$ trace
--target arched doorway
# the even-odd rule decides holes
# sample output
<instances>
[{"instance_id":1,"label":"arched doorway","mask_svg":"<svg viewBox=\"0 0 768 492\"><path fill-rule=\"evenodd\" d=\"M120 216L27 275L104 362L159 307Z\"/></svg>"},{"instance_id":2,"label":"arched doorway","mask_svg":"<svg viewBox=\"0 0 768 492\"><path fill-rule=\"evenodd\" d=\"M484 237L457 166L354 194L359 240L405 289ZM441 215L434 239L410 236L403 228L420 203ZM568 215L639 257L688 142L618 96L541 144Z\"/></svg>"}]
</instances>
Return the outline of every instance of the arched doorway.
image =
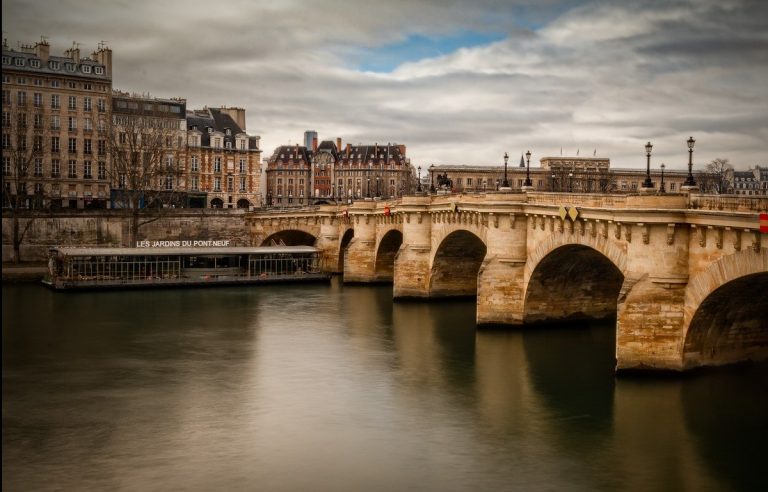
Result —
<instances>
[{"instance_id":1,"label":"arched doorway","mask_svg":"<svg viewBox=\"0 0 768 492\"><path fill-rule=\"evenodd\" d=\"M210 204L211 208L223 208L224 203L222 199L218 198L215 198L211 200Z\"/></svg>"},{"instance_id":2,"label":"arched doorway","mask_svg":"<svg viewBox=\"0 0 768 492\"><path fill-rule=\"evenodd\" d=\"M295 246L314 246L316 239L316 237L306 232L299 230L285 230L273 234L269 236L262 242L261 246L272 246L276 245Z\"/></svg>"},{"instance_id":3,"label":"arched doorway","mask_svg":"<svg viewBox=\"0 0 768 492\"><path fill-rule=\"evenodd\" d=\"M376 253L375 272L376 281L389 282L393 281L394 275L394 267L395 257L403 241L403 233L397 230L389 230L381 240Z\"/></svg>"},{"instance_id":4,"label":"arched doorway","mask_svg":"<svg viewBox=\"0 0 768 492\"><path fill-rule=\"evenodd\" d=\"M625 277L611 260L595 249L582 245L566 245L555 249L543 258L535 267L528 282L525 295L524 318L525 323L548 321L582 319L600 319L616 317L618 297Z\"/></svg>"},{"instance_id":5,"label":"arched doorway","mask_svg":"<svg viewBox=\"0 0 768 492\"><path fill-rule=\"evenodd\" d=\"M479 270L487 250L485 245L479 237L468 231L460 230L451 233L443 239L438 248L433 261L430 276L430 286L429 293L430 297L469 297L477 295L477 278Z\"/></svg>"},{"instance_id":6,"label":"arched doorway","mask_svg":"<svg viewBox=\"0 0 768 492\"><path fill-rule=\"evenodd\" d=\"M238 200L236 205L238 209L247 209L250 207L250 203L248 200L243 198Z\"/></svg>"},{"instance_id":7,"label":"arched doorway","mask_svg":"<svg viewBox=\"0 0 768 492\"><path fill-rule=\"evenodd\" d=\"M684 344L684 367L693 367L701 365L719 365L746 360L768 359L768 271L740 277L721 286L708 295L698 307L689 325Z\"/></svg>"},{"instance_id":8,"label":"arched doorway","mask_svg":"<svg viewBox=\"0 0 768 492\"><path fill-rule=\"evenodd\" d=\"M340 247L338 265L338 272L342 273L344 272L346 251L350 243L354 236L354 229L350 228L345 231L345 232L340 243Z\"/></svg>"}]
</instances>

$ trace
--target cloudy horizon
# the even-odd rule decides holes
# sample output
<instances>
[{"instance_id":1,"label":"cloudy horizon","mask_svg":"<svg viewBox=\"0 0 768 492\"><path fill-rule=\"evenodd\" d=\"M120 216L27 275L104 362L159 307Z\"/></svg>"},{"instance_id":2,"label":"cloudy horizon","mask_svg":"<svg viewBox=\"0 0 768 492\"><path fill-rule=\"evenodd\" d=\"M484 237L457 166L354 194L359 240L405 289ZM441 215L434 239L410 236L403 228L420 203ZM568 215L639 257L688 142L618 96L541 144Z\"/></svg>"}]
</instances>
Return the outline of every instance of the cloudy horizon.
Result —
<instances>
[{"instance_id":1,"label":"cloudy horizon","mask_svg":"<svg viewBox=\"0 0 768 492\"><path fill-rule=\"evenodd\" d=\"M279 145L302 143L304 130L317 130L320 139L366 144L396 142L407 146L413 165L499 165L507 151L513 164L526 149L533 153L532 164L545 156L570 155L609 157L614 168L644 168L646 141L654 143L652 165L682 170L687 164L687 137L696 138L695 163L699 169L714 158L727 158L738 169L767 164L768 122L768 2L732 0L639 1L635 2L528 0L427 1L237 0L218 5L194 1L172 0L161 3L121 0L106 4L83 0L9 0L2 4L4 37L14 49L18 43L33 43L45 35L57 55L76 42L89 54L103 40L113 51L113 87L125 91L150 93L156 97L184 97L190 109L206 106L238 106L247 109L247 133L260 135L265 158Z\"/></svg>"}]
</instances>

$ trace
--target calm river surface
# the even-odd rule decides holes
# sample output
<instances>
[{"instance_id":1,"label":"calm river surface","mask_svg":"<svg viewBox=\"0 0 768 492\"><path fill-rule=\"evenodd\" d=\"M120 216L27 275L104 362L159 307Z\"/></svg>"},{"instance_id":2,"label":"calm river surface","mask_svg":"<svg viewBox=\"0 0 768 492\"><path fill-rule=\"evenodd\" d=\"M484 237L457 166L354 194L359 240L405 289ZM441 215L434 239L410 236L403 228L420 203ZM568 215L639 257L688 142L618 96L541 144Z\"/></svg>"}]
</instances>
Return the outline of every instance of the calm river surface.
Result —
<instances>
[{"instance_id":1,"label":"calm river surface","mask_svg":"<svg viewBox=\"0 0 768 492\"><path fill-rule=\"evenodd\" d=\"M473 302L392 304L391 287L343 287L336 279L332 284L148 291L55 293L36 285L2 286L2 484L5 490L266 490L272 491L469 490L757 490L768 478L768 367L760 365L675 379L614 379L614 334L611 324L521 330L475 330Z\"/></svg>"}]
</instances>

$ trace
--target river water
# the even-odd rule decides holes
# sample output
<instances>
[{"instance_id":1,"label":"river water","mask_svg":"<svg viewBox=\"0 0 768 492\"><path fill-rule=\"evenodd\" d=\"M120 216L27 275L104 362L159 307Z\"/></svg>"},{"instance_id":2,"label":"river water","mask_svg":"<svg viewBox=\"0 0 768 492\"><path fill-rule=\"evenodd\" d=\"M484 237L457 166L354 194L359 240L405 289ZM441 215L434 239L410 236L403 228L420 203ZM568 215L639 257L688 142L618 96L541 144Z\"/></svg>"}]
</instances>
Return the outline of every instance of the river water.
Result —
<instances>
[{"instance_id":1,"label":"river water","mask_svg":"<svg viewBox=\"0 0 768 492\"><path fill-rule=\"evenodd\" d=\"M678 378L614 378L614 331L610 323L515 330L476 330L474 302L392 303L391 287L346 287L335 280L331 284L146 291L55 293L36 285L2 286L2 483L5 490L264 490L276 491L525 490L757 490L765 483L768 429L768 366L757 365Z\"/></svg>"}]
</instances>

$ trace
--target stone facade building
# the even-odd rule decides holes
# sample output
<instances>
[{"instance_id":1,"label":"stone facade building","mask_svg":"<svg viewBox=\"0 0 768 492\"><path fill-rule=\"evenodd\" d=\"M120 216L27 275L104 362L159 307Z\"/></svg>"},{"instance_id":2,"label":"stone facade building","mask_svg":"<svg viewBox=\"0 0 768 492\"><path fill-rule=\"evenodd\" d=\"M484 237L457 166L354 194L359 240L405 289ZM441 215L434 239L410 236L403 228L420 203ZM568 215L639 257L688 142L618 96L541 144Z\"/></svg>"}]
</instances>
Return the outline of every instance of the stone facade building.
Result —
<instances>
[{"instance_id":1,"label":"stone facade building","mask_svg":"<svg viewBox=\"0 0 768 492\"><path fill-rule=\"evenodd\" d=\"M754 166L756 168L745 171L733 171L733 180L732 193L739 195L768 195L768 167Z\"/></svg>"},{"instance_id":2,"label":"stone facade building","mask_svg":"<svg viewBox=\"0 0 768 492\"><path fill-rule=\"evenodd\" d=\"M326 140L311 148L304 146L279 146L267 162L267 204L277 206L295 206L319 203L342 202L361 199L394 198L413 193L416 188L416 178L404 145L391 144L383 145L341 145L341 138L335 142Z\"/></svg>"},{"instance_id":3,"label":"stone facade building","mask_svg":"<svg viewBox=\"0 0 768 492\"><path fill-rule=\"evenodd\" d=\"M200 110L188 110L186 114L187 142L186 190L191 193L205 192L206 196L206 208L243 208L258 207L263 204L262 194L260 186L261 176L260 136L251 136L246 133L245 108L210 108L206 107Z\"/></svg>"},{"instance_id":4,"label":"stone facade building","mask_svg":"<svg viewBox=\"0 0 768 492\"><path fill-rule=\"evenodd\" d=\"M103 123L111 118L112 62L112 50L102 45L89 57L81 55L81 50L77 47L66 50L63 56L52 55L47 41L43 40L33 45L23 45L17 50L11 49L4 40L2 49L3 133L3 190L5 194L13 192L12 180L23 180L23 186L34 199L28 201L29 207L102 208L108 206L109 186L106 170L109 164L105 149ZM12 162L17 146L26 146L35 153L30 166L22 170Z\"/></svg>"},{"instance_id":5,"label":"stone facade building","mask_svg":"<svg viewBox=\"0 0 768 492\"><path fill-rule=\"evenodd\" d=\"M540 160L540 166L530 168L530 177L534 190L541 191L591 193L625 193L638 192L647 174L642 169L611 169L609 158L559 157L545 157ZM428 168L429 186L437 190L449 188L457 192L477 192L494 191L502 186L504 178L504 166L437 166L433 165ZM666 192L678 192L683 184L687 175L687 171L677 170L664 170L664 186ZM512 190L521 191L527 175L526 166L507 166L507 179ZM657 168L651 170L651 178L656 189L661 185L661 170Z\"/></svg>"}]
</instances>

